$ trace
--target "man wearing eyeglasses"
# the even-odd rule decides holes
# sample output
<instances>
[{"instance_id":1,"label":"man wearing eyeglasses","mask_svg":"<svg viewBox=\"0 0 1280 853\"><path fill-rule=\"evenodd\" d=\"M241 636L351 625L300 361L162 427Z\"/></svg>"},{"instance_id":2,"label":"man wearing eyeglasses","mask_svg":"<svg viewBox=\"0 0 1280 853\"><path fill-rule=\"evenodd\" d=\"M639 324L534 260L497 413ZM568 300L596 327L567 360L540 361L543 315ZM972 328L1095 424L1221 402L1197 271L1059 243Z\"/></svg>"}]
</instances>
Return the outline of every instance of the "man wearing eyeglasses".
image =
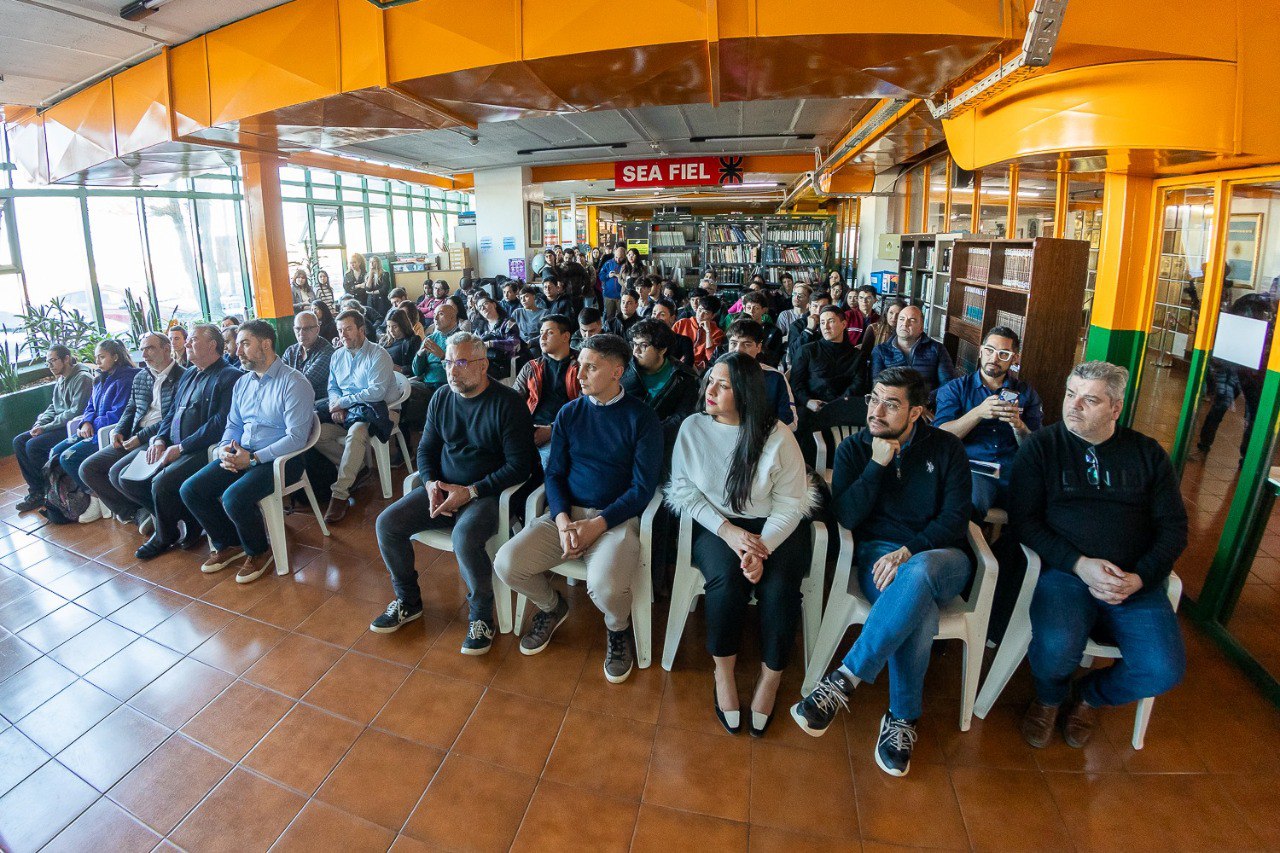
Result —
<instances>
[{"instance_id":1,"label":"man wearing eyeglasses","mask_svg":"<svg viewBox=\"0 0 1280 853\"><path fill-rule=\"evenodd\" d=\"M1166 581L1188 538L1188 521L1177 478L1167 453L1155 440L1117 423L1124 405L1127 369L1095 360L1075 366L1067 381L1062 421L1042 429L1024 443L1014 462L1009 493L1011 527L1016 540L1039 555L1043 566L1030 607L1032 634L1028 655L1036 695L1020 725L1021 736L1034 748L1048 745L1062 710L1064 739L1069 746L1083 748L1096 728L1099 709L1159 695L1179 683L1185 670L1185 653L1177 619L1166 593ZM1123 658L1115 664L1072 681L1090 635L1099 628L1119 647ZM1021 578L1023 561L1001 560L1001 573Z\"/></svg>"},{"instance_id":2,"label":"man wearing eyeglasses","mask_svg":"<svg viewBox=\"0 0 1280 853\"><path fill-rule=\"evenodd\" d=\"M285 349L282 358L287 365L303 373L311 384L317 399L325 399L328 395L329 367L334 350L332 343L321 337L319 320L311 310L304 310L294 316L293 326L296 342Z\"/></svg>"},{"instance_id":3,"label":"man wearing eyeglasses","mask_svg":"<svg viewBox=\"0 0 1280 853\"><path fill-rule=\"evenodd\" d=\"M674 355L678 336L663 322L653 317L634 324L628 336L632 357L622 378L622 388L631 396L643 402L656 413L663 427L664 445L664 477L668 467L680 425L697 407L699 392L699 380L692 370Z\"/></svg>"},{"instance_id":4,"label":"man wearing eyeglasses","mask_svg":"<svg viewBox=\"0 0 1280 853\"><path fill-rule=\"evenodd\" d=\"M852 531L856 545L854 564L861 593L873 604L862 631L839 667L823 678L809 695L791 709L792 717L805 732L816 737L824 733L861 681L873 681L887 665L889 669L889 706L881 721L874 757L879 767L892 776L906 775L917 736L926 673L942 607L963 591L974 572L964 546L970 510L969 462L958 438L923 421L927 392L923 379L911 368L895 367L884 370L866 398L867 427L841 443L836 452L832 483L833 508L839 524Z\"/></svg>"},{"instance_id":5,"label":"man wearing eyeglasses","mask_svg":"<svg viewBox=\"0 0 1280 853\"><path fill-rule=\"evenodd\" d=\"M16 505L17 512L26 512L38 509L45 505L44 493L47 486L43 470L55 445L67 438L66 424L82 414L90 397L93 383L92 372L84 365L79 363L70 349L62 345L53 345L47 352L47 366L55 380L50 404L37 418L30 430L14 437L13 448L22 474L28 486L28 495Z\"/></svg>"},{"instance_id":6,"label":"man wearing eyeglasses","mask_svg":"<svg viewBox=\"0 0 1280 853\"><path fill-rule=\"evenodd\" d=\"M993 506L1005 507L1011 466L1020 444L1042 425L1043 416L1042 403L1036 391L1010 371L1020 364L1020 339L1016 332L1008 327L997 326L990 331L979 351L979 369L968 376L955 379L939 388L936 396L934 425L954 434L963 441L972 469L972 500L975 516L982 519Z\"/></svg>"},{"instance_id":7,"label":"man wearing eyeglasses","mask_svg":"<svg viewBox=\"0 0 1280 853\"><path fill-rule=\"evenodd\" d=\"M457 332L447 341L444 363L449 386L432 395L416 456L422 484L385 509L375 521L379 549L390 573L396 597L369 628L376 633L391 633L424 613L411 537L424 530L451 528L451 539L459 570L468 588L469 626L460 650L463 655L482 655L488 652L497 629L494 617L493 566L485 546L498 530L498 496L507 488L527 480L534 470L534 430L529 411L517 392L489 377L486 342L471 333Z\"/></svg>"}]
</instances>

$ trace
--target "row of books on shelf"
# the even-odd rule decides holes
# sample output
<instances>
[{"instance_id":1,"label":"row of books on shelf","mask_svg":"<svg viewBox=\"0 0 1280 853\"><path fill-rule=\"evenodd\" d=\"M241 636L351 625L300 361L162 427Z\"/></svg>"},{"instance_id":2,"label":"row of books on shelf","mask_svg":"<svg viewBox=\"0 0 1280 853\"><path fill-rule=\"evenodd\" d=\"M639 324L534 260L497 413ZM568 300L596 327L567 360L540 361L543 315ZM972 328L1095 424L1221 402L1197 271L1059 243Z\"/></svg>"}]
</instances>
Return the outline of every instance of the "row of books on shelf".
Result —
<instances>
[{"instance_id":1,"label":"row of books on shelf","mask_svg":"<svg viewBox=\"0 0 1280 853\"><path fill-rule=\"evenodd\" d=\"M765 247L765 261L773 263L804 264L822 265L823 261L823 253L820 247L812 245L806 246L782 246L770 244Z\"/></svg>"},{"instance_id":2,"label":"row of books on shelf","mask_svg":"<svg viewBox=\"0 0 1280 853\"><path fill-rule=\"evenodd\" d=\"M714 242L758 243L762 240L759 226L753 225L718 225L708 224L706 228L707 240Z\"/></svg>"},{"instance_id":3,"label":"row of books on shelf","mask_svg":"<svg viewBox=\"0 0 1280 853\"><path fill-rule=\"evenodd\" d=\"M1024 338L1025 320L1025 316L1003 310L998 310L996 317L996 325L1007 327L1014 331L1018 335L1020 340Z\"/></svg>"},{"instance_id":4,"label":"row of books on shelf","mask_svg":"<svg viewBox=\"0 0 1280 853\"><path fill-rule=\"evenodd\" d=\"M752 268L744 267L722 266L713 266L717 280L720 285L744 285L756 271Z\"/></svg>"},{"instance_id":5,"label":"row of books on shelf","mask_svg":"<svg viewBox=\"0 0 1280 853\"><path fill-rule=\"evenodd\" d=\"M710 246L707 250L707 262L715 264L721 263L730 264L738 263L747 264L759 263L759 247L745 244L740 246L732 245Z\"/></svg>"},{"instance_id":6,"label":"row of books on shelf","mask_svg":"<svg viewBox=\"0 0 1280 853\"><path fill-rule=\"evenodd\" d=\"M1009 248L1004 251L1004 266L1002 280L1003 286L1021 289L1030 289L1030 284L1033 252L1032 248Z\"/></svg>"},{"instance_id":7,"label":"row of books on shelf","mask_svg":"<svg viewBox=\"0 0 1280 853\"><path fill-rule=\"evenodd\" d=\"M824 278L820 270L801 268L787 270L775 268L769 268L766 273L766 280L773 284L780 284L782 275L789 273L794 283L812 285L816 282L821 282Z\"/></svg>"},{"instance_id":8,"label":"row of books on shelf","mask_svg":"<svg viewBox=\"0 0 1280 853\"><path fill-rule=\"evenodd\" d=\"M664 252L650 257L650 270L655 273L665 273L678 268L691 268L695 266L694 254L690 252Z\"/></svg>"},{"instance_id":9,"label":"row of books on shelf","mask_svg":"<svg viewBox=\"0 0 1280 853\"><path fill-rule=\"evenodd\" d=\"M966 276L970 280L986 282L990 271L991 249L987 247L979 247L975 246L969 248Z\"/></svg>"},{"instance_id":10,"label":"row of books on shelf","mask_svg":"<svg viewBox=\"0 0 1280 853\"><path fill-rule=\"evenodd\" d=\"M696 242L696 236L691 236L682 231L654 231L650 233L649 241L651 249L655 247L672 247L683 248L689 243Z\"/></svg>"},{"instance_id":11,"label":"row of books on shelf","mask_svg":"<svg viewBox=\"0 0 1280 853\"><path fill-rule=\"evenodd\" d=\"M826 227L816 224L807 224L805 225L794 225L788 226L770 225L769 230L770 238L780 242L820 242L825 240Z\"/></svg>"}]
</instances>

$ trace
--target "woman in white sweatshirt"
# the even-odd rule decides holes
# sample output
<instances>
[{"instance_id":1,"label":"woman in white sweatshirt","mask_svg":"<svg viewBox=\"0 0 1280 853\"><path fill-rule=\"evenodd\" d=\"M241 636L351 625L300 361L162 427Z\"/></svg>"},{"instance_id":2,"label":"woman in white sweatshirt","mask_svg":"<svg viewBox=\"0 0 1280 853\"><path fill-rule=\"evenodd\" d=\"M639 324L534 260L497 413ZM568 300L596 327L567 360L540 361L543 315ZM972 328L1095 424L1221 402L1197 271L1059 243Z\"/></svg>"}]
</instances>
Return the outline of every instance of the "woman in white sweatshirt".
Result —
<instances>
[{"instance_id":1,"label":"woman in white sweatshirt","mask_svg":"<svg viewBox=\"0 0 1280 853\"><path fill-rule=\"evenodd\" d=\"M753 358L734 352L714 364L705 381L701 411L685 420L676 439L667 502L676 513L690 513L695 522L692 559L705 578L707 647L714 660L716 677L715 710L723 726L734 735L741 729L741 715L734 670L753 591L759 607L762 670L751 701L751 735L762 736L772 717L777 688L793 647L801 613L800 586L810 559L809 524L802 524L816 504L816 491L811 491L798 443L788 428L779 423L767 396L761 369Z\"/></svg>"}]
</instances>

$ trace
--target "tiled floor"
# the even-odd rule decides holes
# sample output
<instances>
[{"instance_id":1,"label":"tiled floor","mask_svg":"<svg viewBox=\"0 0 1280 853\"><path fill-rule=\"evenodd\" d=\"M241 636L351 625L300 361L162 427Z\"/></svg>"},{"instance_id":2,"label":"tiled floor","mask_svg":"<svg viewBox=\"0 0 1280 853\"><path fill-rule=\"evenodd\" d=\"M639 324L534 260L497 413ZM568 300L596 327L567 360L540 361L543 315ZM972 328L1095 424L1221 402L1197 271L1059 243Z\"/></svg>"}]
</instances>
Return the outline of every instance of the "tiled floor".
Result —
<instances>
[{"instance_id":1,"label":"tiled floor","mask_svg":"<svg viewBox=\"0 0 1280 853\"><path fill-rule=\"evenodd\" d=\"M887 700L884 683L860 687L849 714L820 741L808 738L782 716L762 741L724 735L711 712L709 660L701 650L701 617L691 619L673 673L654 667L615 687L602 678L603 625L580 586L572 592L573 614L546 654L526 659L504 635L487 658L461 657L463 590L451 555L420 550L427 617L392 636L372 635L366 625L385 605L390 591L373 539L373 520L385 501L369 499L326 540L305 515L288 519L295 573L238 587L228 574L201 575L194 555L180 552L139 566L132 557L140 537L113 521L55 528L14 512L19 478L11 459L0 466L0 843L5 850L317 850L538 849L887 850L908 847L1007 849L1280 849L1280 716L1192 627L1185 628L1192 668L1185 684L1157 703L1145 750L1128 746L1133 709L1114 710L1089 748L1030 750L1015 733L1016 716L1030 693L1023 670L988 719L958 732L959 648L940 643L929 675L927 712L911 776L893 780L876 769L871 756L876 722ZM796 696L801 674L794 664L784 680L784 697ZM754 663L743 660L741 687L746 696Z\"/></svg>"}]
</instances>

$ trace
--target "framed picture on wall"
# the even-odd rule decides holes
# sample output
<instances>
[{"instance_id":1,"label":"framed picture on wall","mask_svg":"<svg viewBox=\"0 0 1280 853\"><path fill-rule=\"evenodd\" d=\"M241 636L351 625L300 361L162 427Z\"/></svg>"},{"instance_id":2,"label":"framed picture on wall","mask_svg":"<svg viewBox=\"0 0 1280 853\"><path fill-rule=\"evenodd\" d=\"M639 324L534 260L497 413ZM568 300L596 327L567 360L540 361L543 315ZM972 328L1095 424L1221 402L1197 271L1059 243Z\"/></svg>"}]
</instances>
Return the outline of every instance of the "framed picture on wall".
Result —
<instances>
[{"instance_id":1,"label":"framed picture on wall","mask_svg":"<svg viewBox=\"0 0 1280 853\"><path fill-rule=\"evenodd\" d=\"M528 246L532 248L542 248L544 243L544 211L543 204L539 202L526 201L527 210Z\"/></svg>"},{"instance_id":2,"label":"framed picture on wall","mask_svg":"<svg viewBox=\"0 0 1280 853\"><path fill-rule=\"evenodd\" d=\"M1256 287L1257 270L1263 214L1259 213L1236 213L1231 215L1228 230L1225 262L1227 270L1227 277L1234 285L1252 290Z\"/></svg>"}]
</instances>

